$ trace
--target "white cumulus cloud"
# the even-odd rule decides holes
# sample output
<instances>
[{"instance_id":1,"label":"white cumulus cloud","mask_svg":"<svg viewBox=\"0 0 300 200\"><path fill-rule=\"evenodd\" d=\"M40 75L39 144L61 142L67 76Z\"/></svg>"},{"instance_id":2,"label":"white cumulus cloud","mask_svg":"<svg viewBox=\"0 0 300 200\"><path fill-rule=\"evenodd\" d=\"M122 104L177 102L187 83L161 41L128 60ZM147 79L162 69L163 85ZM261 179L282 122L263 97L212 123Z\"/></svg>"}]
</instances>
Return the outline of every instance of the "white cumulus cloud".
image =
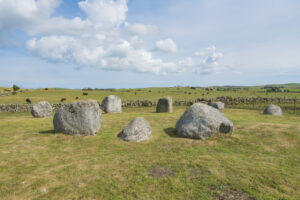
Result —
<instances>
[{"instance_id":1,"label":"white cumulus cloud","mask_svg":"<svg viewBox=\"0 0 300 200\"><path fill-rule=\"evenodd\" d=\"M194 72L196 72L202 74L211 74L220 72L222 70L222 66L220 66L219 62L222 57L223 57L223 53L217 52L217 48L215 46L211 46L209 47L208 47L204 50L199 52L195 52L193 56L179 62L179 65L183 68L185 67L190 69Z\"/></svg>"},{"instance_id":2,"label":"white cumulus cloud","mask_svg":"<svg viewBox=\"0 0 300 200\"><path fill-rule=\"evenodd\" d=\"M169 39L161 40L160 40L156 42L156 46L155 50L161 51L169 53L176 53L177 51L177 47L175 43L172 39L168 38Z\"/></svg>"},{"instance_id":3,"label":"white cumulus cloud","mask_svg":"<svg viewBox=\"0 0 300 200\"><path fill-rule=\"evenodd\" d=\"M152 53L143 49L137 49L131 45L127 40L120 40L112 44L113 43L103 44L107 48L103 49L101 45L93 44L87 44L85 40L79 40L72 37L64 37L50 36L48 37L43 37L40 39L35 38L27 42L28 49L33 53L41 57L55 61L70 62L84 66L99 67L108 70L126 70L138 72L160 74L164 74L171 71L177 71L177 64L170 62L166 63L161 59L157 59L153 58Z\"/></svg>"},{"instance_id":4,"label":"white cumulus cloud","mask_svg":"<svg viewBox=\"0 0 300 200\"><path fill-rule=\"evenodd\" d=\"M5 34L12 34L14 30L19 29L26 31L29 35L39 35L62 34L72 34L79 35L88 30L90 23L89 21L85 21L78 17L69 20L62 17L51 17L51 15L60 4L61 0L20 0L0 0L0 33Z\"/></svg>"},{"instance_id":5,"label":"white cumulus cloud","mask_svg":"<svg viewBox=\"0 0 300 200\"><path fill-rule=\"evenodd\" d=\"M133 24L125 23L125 25L126 31L133 35L155 35L159 33L159 30L157 26L145 24Z\"/></svg>"},{"instance_id":6,"label":"white cumulus cloud","mask_svg":"<svg viewBox=\"0 0 300 200\"><path fill-rule=\"evenodd\" d=\"M127 4L127 0L86 0L78 3L79 7L88 15L88 19L95 25L102 26L118 26L122 24L125 20L126 18L126 14L128 10Z\"/></svg>"},{"instance_id":7,"label":"white cumulus cloud","mask_svg":"<svg viewBox=\"0 0 300 200\"><path fill-rule=\"evenodd\" d=\"M95 67L107 70L124 70L144 73L165 74L171 72L195 71L206 74L218 71L219 65L218 61L222 57L221 53L217 52L214 46L208 48L201 52L197 52L192 56L181 61L166 61L153 55L152 51L145 48L148 41L142 37L150 34L154 35L159 33L158 28L153 25L126 22L126 16L128 9L127 4L127 0L83 0L78 3L78 7L86 14L86 18L82 18L78 16L70 19L55 15L55 10L60 4L62 0L0 0L0 43L8 46L9 39L15 30L22 30L26 32L30 38L26 43L27 49L32 54L47 60L67 63L71 63L80 67ZM173 40L169 38L170 39L160 40L155 43L155 51L171 53L177 52L177 46Z\"/></svg>"}]
</instances>

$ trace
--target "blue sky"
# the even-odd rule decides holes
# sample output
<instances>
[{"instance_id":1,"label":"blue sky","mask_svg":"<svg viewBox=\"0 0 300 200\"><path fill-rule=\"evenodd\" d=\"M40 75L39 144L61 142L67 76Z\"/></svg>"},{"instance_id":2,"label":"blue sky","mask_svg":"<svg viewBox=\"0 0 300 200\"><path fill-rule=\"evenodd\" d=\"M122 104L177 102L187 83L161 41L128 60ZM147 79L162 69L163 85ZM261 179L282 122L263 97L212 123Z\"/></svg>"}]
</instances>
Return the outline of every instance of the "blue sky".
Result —
<instances>
[{"instance_id":1,"label":"blue sky","mask_svg":"<svg viewBox=\"0 0 300 200\"><path fill-rule=\"evenodd\" d=\"M294 0L191 0L187 1L177 0L79 0L1 0L0 5L0 86L10 86L15 83L25 88L54 87L77 88L89 87L98 88L128 88L170 86L182 85L191 86L226 85L257 85L275 83L300 82L300 1Z\"/></svg>"}]
</instances>

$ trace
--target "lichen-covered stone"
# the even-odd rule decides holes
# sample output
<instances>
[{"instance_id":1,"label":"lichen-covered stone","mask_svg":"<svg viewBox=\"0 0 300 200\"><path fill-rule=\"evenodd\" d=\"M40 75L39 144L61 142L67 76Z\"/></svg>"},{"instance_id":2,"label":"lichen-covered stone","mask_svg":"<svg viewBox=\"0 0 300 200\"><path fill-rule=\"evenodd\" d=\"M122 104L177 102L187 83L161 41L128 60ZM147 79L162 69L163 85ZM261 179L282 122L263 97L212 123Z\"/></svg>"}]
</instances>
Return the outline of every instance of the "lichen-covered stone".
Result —
<instances>
[{"instance_id":1,"label":"lichen-covered stone","mask_svg":"<svg viewBox=\"0 0 300 200\"><path fill-rule=\"evenodd\" d=\"M130 141L139 142L147 140L151 137L151 128L149 123L145 118L141 117L137 117L129 123L129 125L125 127L121 133L120 132L119 137L126 141Z\"/></svg>"},{"instance_id":2,"label":"lichen-covered stone","mask_svg":"<svg viewBox=\"0 0 300 200\"><path fill-rule=\"evenodd\" d=\"M165 97L167 98L163 98L159 99L159 100L156 107L156 112L172 112L172 97Z\"/></svg>"},{"instance_id":3,"label":"lichen-covered stone","mask_svg":"<svg viewBox=\"0 0 300 200\"><path fill-rule=\"evenodd\" d=\"M223 102L218 101L216 102L210 102L207 104L221 111L225 108L225 106Z\"/></svg>"},{"instance_id":4,"label":"lichen-covered stone","mask_svg":"<svg viewBox=\"0 0 300 200\"><path fill-rule=\"evenodd\" d=\"M101 127L102 115L98 102L94 100L88 100L86 101L82 101L63 105L55 114L53 121L55 132L63 133L71 135L77 135L92 136L97 134Z\"/></svg>"},{"instance_id":5,"label":"lichen-covered stone","mask_svg":"<svg viewBox=\"0 0 300 200\"><path fill-rule=\"evenodd\" d=\"M108 95L110 96L105 97L102 102L101 105L102 108L104 112L109 113L118 113L122 112L122 102L121 98L117 97L119 96L112 95Z\"/></svg>"},{"instance_id":6,"label":"lichen-covered stone","mask_svg":"<svg viewBox=\"0 0 300 200\"><path fill-rule=\"evenodd\" d=\"M281 116L282 116L282 110L279 106L272 104L268 106L267 106L264 111L264 114L268 115Z\"/></svg>"},{"instance_id":7,"label":"lichen-covered stone","mask_svg":"<svg viewBox=\"0 0 300 200\"><path fill-rule=\"evenodd\" d=\"M53 108L52 107L48 102L44 101L40 102L36 103L38 104L33 105L31 112L32 116L36 118L38 118L51 117L52 115Z\"/></svg>"},{"instance_id":8,"label":"lichen-covered stone","mask_svg":"<svg viewBox=\"0 0 300 200\"><path fill-rule=\"evenodd\" d=\"M233 123L227 119L225 115L218 110L212 107L205 104L200 103L196 103L189 107L177 122L176 125L176 129L179 136L184 137L198 139L206 139L212 137L216 132L232 134L233 130Z\"/></svg>"}]
</instances>

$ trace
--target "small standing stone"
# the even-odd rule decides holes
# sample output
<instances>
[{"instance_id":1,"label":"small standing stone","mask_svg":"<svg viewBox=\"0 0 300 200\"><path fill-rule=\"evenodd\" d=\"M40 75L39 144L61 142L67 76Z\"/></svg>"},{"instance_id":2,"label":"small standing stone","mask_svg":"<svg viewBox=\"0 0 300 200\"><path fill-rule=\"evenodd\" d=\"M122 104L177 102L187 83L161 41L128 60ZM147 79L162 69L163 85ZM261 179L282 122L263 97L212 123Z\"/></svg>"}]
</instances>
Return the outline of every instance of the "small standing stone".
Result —
<instances>
[{"instance_id":1,"label":"small standing stone","mask_svg":"<svg viewBox=\"0 0 300 200\"><path fill-rule=\"evenodd\" d=\"M156 112L172 112L172 97L165 97L167 98L163 98L159 99L158 104L157 102Z\"/></svg>"},{"instance_id":2,"label":"small standing stone","mask_svg":"<svg viewBox=\"0 0 300 200\"><path fill-rule=\"evenodd\" d=\"M52 107L48 102L44 101L38 103L34 105L33 106L31 112L32 116L36 118L41 118L48 117L52 116L52 111L53 111Z\"/></svg>"},{"instance_id":3,"label":"small standing stone","mask_svg":"<svg viewBox=\"0 0 300 200\"><path fill-rule=\"evenodd\" d=\"M145 118L141 117L138 117L133 120L132 120L128 126L123 129L123 130L118 136L124 140L127 141L141 142L147 140L151 137L151 128L149 123Z\"/></svg>"},{"instance_id":4,"label":"small standing stone","mask_svg":"<svg viewBox=\"0 0 300 200\"><path fill-rule=\"evenodd\" d=\"M216 102L210 102L207 104L221 111L225 108L225 106L223 102L218 101Z\"/></svg>"},{"instance_id":5,"label":"small standing stone","mask_svg":"<svg viewBox=\"0 0 300 200\"><path fill-rule=\"evenodd\" d=\"M117 96L113 95L109 95L109 96L104 98L101 104L101 106L104 112L109 113L121 113L122 111L122 102L121 98L120 98Z\"/></svg>"},{"instance_id":6,"label":"small standing stone","mask_svg":"<svg viewBox=\"0 0 300 200\"><path fill-rule=\"evenodd\" d=\"M268 106L267 106L264 111L264 114L268 115L281 116L282 116L282 110L279 106L272 104Z\"/></svg>"}]
</instances>

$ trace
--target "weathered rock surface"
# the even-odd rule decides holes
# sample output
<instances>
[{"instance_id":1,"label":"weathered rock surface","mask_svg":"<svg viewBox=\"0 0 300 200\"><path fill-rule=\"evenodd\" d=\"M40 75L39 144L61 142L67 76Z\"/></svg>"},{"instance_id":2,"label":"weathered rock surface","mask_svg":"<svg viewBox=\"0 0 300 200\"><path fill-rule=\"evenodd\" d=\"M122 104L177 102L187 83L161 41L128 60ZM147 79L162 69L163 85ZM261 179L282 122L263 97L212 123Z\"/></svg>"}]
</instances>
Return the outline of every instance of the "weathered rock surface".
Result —
<instances>
[{"instance_id":1,"label":"weathered rock surface","mask_svg":"<svg viewBox=\"0 0 300 200\"><path fill-rule=\"evenodd\" d=\"M159 100L156 107L156 112L172 112L172 97L166 97L168 98L163 98L159 99Z\"/></svg>"},{"instance_id":2,"label":"weathered rock surface","mask_svg":"<svg viewBox=\"0 0 300 200\"><path fill-rule=\"evenodd\" d=\"M184 137L198 139L206 139L212 137L216 132L232 134L233 130L233 123L227 119L227 117L218 110L212 107L205 104L200 103L196 103L189 107L181 117L176 124L176 129L179 136Z\"/></svg>"},{"instance_id":3,"label":"weathered rock surface","mask_svg":"<svg viewBox=\"0 0 300 200\"><path fill-rule=\"evenodd\" d=\"M223 102L218 101L216 102L210 102L207 104L221 111L225 108L225 106Z\"/></svg>"},{"instance_id":4,"label":"weathered rock surface","mask_svg":"<svg viewBox=\"0 0 300 200\"><path fill-rule=\"evenodd\" d=\"M109 113L118 113L122 112L122 102L121 98L118 97L114 95L110 95L106 97L102 100L101 106L104 112Z\"/></svg>"},{"instance_id":5,"label":"weathered rock surface","mask_svg":"<svg viewBox=\"0 0 300 200\"><path fill-rule=\"evenodd\" d=\"M52 113L53 109L51 105L47 102L45 101L41 101L43 102L38 102L37 104L33 105L31 112L32 116L36 118L41 118L48 117L52 116Z\"/></svg>"},{"instance_id":6,"label":"weathered rock surface","mask_svg":"<svg viewBox=\"0 0 300 200\"><path fill-rule=\"evenodd\" d=\"M97 134L101 127L102 117L102 113L99 106L98 102L94 100L86 100L88 101L83 101L72 103L66 104L60 108L55 114L53 121L55 132L65 133L71 135L77 135L92 136Z\"/></svg>"},{"instance_id":7,"label":"weathered rock surface","mask_svg":"<svg viewBox=\"0 0 300 200\"><path fill-rule=\"evenodd\" d=\"M272 105L267 106L264 111L264 114L268 115L281 116L282 116L282 110L279 106L271 104Z\"/></svg>"},{"instance_id":8,"label":"weathered rock surface","mask_svg":"<svg viewBox=\"0 0 300 200\"><path fill-rule=\"evenodd\" d=\"M151 132L152 134L151 128L149 123L145 118L141 117L138 117L133 120L132 120L128 126L124 128L122 132L118 135L119 137L126 141L130 141L139 142L147 140L151 137Z\"/></svg>"}]
</instances>

